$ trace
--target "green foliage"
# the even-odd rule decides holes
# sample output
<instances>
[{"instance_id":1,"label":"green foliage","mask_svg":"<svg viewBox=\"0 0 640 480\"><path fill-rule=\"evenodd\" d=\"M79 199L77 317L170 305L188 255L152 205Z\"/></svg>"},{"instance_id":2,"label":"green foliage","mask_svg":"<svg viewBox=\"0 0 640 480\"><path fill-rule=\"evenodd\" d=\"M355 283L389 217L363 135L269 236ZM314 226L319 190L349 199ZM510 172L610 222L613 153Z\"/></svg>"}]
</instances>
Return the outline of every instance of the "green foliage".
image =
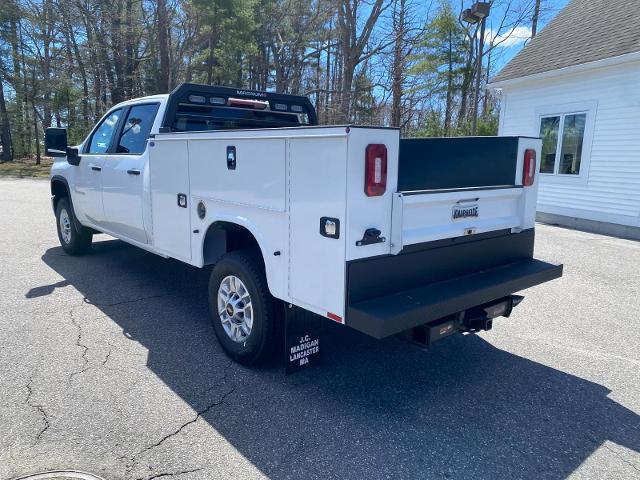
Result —
<instances>
[{"instance_id":1,"label":"green foliage","mask_svg":"<svg viewBox=\"0 0 640 480\"><path fill-rule=\"evenodd\" d=\"M256 47L253 34L256 29L256 20L254 14L256 6L256 0L191 0L193 10L198 12L202 19L202 26L197 37L199 44L203 46L198 52L195 58L195 64L199 65L194 79L201 82L225 85L235 85L242 84L243 78L243 62L246 57L256 53Z\"/></svg>"},{"instance_id":2,"label":"green foliage","mask_svg":"<svg viewBox=\"0 0 640 480\"><path fill-rule=\"evenodd\" d=\"M324 122L341 120L372 125L389 123L391 115L404 127L403 134L436 136L470 134L472 59L470 43L473 38L458 21L457 5L449 0L438 0L436 14L423 21L429 6L412 0L385 0L380 6L367 0L176 0L150 1L124 0L5 0L0 9L0 80L5 97L0 108L0 126L9 125L10 136L0 128L5 142L10 140L15 157L27 157L42 149L43 130L48 126L67 126L70 143L80 143L107 108L125 99L168 91L183 81L264 89L296 94L309 93ZM491 100L478 123L478 135L496 134L498 112ZM376 7L383 10L370 26L367 18ZM356 43L364 37L362 49L344 48L352 40ZM341 92L346 84L350 92Z\"/></svg>"},{"instance_id":3,"label":"green foliage","mask_svg":"<svg viewBox=\"0 0 640 480\"><path fill-rule=\"evenodd\" d=\"M427 23L419 50L412 58L413 64L409 71L410 74L417 75L425 81L416 90L424 90L441 95L446 93L447 84L450 79L453 84L453 88L459 88L461 74L469 47L464 31L458 22L457 16L453 12L451 5L447 0L441 0L439 12L434 19Z\"/></svg>"},{"instance_id":4,"label":"green foliage","mask_svg":"<svg viewBox=\"0 0 640 480\"><path fill-rule=\"evenodd\" d=\"M353 114L353 119L354 123L365 125L374 125L378 123L377 119L379 107L378 102L374 94L374 87L366 69L362 69L354 80L354 87L357 94L354 99Z\"/></svg>"}]
</instances>

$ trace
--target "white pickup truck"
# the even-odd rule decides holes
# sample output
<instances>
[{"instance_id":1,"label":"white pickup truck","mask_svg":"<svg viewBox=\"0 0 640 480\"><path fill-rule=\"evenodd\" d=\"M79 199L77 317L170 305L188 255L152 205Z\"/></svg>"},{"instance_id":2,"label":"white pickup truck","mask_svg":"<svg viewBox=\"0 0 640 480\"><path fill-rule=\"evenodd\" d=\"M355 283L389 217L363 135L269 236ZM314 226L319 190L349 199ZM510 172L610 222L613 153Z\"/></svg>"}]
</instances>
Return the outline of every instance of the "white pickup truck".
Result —
<instances>
[{"instance_id":1,"label":"white pickup truck","mask_svg":"<svg viewBox=\"0 0 640 480\"><path fill-rule=\"evenodd\" d=\"M399 129L349 126L318 126L314 109L306 97L183 83L170 94L134 99L111 107L80 146L68 147L65 129L47 128L45 141L47 153L57 158L52 168L51 191L60 242L66 252L73 255L89 252L93 233L102 232L164 257L171 257L197 267L213 265L208 296L215 333L225 351L238 362L253 365L268 358L285 335L288 362L303 366L319 353L320 339L313 329L323 317L378 338L398 334L424 345L454 333L488 330L496 316L508 316L521 299L515 292L561 276L563 267L533 259L535 209L537 192L537 164L541 143L538 138L496 137L400 139Z\"/></svg>"}]
</instances>

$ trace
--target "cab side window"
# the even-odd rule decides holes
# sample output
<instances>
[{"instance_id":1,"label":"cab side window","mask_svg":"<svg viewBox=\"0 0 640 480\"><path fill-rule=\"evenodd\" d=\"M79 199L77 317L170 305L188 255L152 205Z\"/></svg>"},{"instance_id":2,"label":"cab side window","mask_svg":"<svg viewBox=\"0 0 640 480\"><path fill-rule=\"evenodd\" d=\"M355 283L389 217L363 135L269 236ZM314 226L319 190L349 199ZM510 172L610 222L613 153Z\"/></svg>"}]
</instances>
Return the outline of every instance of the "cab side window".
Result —
<instances>
[{"instance_id":1,"label":"cab side window","mask_svg":"<svg viewBox=\"0 0 640 480\"><path fill-rule=\"evenodd\" d=\"M86 153L93 154L101 154L107 152L119 120L122 113L122 109L116 109L107 116L93 133L89 146Z\"/></svg>"},{"instance_id":2,"label":"cab side window","mask_svg":"<svg viewBox=\"0 0 640 480\"><path fill-rule=\"evenodd\" d=\"M147 141L160 104L151 104L139 105L131 107L122 128L117 148L115 153L136 154L142 154L145 149Z\"/></svg>"}]
</instances>

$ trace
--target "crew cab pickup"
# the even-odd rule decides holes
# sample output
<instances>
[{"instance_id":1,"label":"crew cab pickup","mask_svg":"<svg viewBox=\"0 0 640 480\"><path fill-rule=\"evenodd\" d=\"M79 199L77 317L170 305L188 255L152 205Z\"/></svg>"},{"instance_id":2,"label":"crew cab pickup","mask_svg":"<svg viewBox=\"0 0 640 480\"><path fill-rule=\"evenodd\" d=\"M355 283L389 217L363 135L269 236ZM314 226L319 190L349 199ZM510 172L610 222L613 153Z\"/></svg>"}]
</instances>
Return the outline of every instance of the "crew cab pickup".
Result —
<instances>
[{"instance_id":1,"label":"crew cab pickup","mask_svg":"<svg viewBox=\"0 0 640 480\"><path fill-rule=\"evenodd\" d=\"M79 147L68 147L65 129L46 129L46 152L57 158L52 168L51 192L61 246L72 256L89 252L93 233L105 233L148 251L199 267L213 266L209 288L209 302L215 333L225 351L238 362L251 365L265 360L286 335L288 360L303 366L319 352L320 340L313 328L328 319L379 339L396 334L425 345L455 333L490 329L494 318L508 315L523 298L513 293L561 276L563 267L533 259L539 138L488 137L400 139L399 129L347 125L319 127L313 106L306 97L184 83L169 94L130 100L110 108Z\"/></svg>"}]
</instances>

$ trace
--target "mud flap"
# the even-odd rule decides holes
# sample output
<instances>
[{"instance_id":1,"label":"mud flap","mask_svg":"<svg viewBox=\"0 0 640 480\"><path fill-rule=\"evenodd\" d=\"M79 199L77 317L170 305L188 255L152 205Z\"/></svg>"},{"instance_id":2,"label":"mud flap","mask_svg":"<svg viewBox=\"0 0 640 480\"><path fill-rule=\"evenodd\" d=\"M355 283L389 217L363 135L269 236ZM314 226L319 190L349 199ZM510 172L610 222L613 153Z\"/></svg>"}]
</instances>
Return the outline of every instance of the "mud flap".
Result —
<instances>
[{"instance_id":1,"label":"mud flap","mask_svg":"<svg viewBox=\"0 0 640 480\"><path fill-rule=\"evenodd\" d=\"M285 308L285 374L288 375L309 367L320 363L322 359L322 352L326 322L325 318L294 305L288 304Z\"/></svg>"}]
</instances>

